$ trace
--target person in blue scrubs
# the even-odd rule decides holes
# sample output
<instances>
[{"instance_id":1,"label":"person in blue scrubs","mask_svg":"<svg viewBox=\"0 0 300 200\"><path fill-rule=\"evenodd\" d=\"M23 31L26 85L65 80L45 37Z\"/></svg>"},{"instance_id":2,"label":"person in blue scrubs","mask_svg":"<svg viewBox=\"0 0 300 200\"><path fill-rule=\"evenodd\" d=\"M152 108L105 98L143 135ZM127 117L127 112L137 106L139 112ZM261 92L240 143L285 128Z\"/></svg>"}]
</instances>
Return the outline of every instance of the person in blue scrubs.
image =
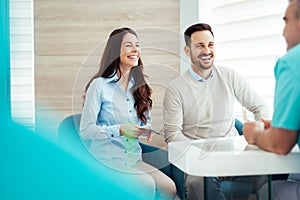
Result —
<instances>
[{"instance_id":1,"label":"person in blue scrubs","mask_svg":"<svg viewBox=\"0 0 300 200\"><path fill-rule=\"evenodd\" d=\"M265 127L263 128L256 122L245 122L243 130L246 139L249 144L254 144L267 151L285 155L289 153L296 144L300 145L299 135L300 127L300 0L290 0L284 16L285 26L283 31L283 35L287 44L287 53L277 61L274 72L276 81L274 99L274 112L272 121L263 120ZM273 199L300 199L300 176L296 174L290 175L287 181L275 181L272 185Z\"/></svg>"},{"instance_id":2,"label":"person in blue scrubs","mask_svg":"<svg viewBox=\"0 0 300 200\"><path fill-rule=\"evenodd\" d=\"M167 176L159 170L148 164L142 161L142 151L138 139L139 136L144 135L151 141L151 122L150 111L152 107L152 101L151 96L152 90L146 81L143 71L143 63L141 57L141 49L137 35L131 28L121 28L113 30L109 37L101 59L99 70L88 83L86 87L84 103L80 125L80 135L82 139L90 142L89 150L98 160L110 167L125 173L130 173L140 179L144 180L144 183L153 189L153 198L160 199L174 199L176 195L176 188L174 182Z\"/></svg>"}]
</instances>

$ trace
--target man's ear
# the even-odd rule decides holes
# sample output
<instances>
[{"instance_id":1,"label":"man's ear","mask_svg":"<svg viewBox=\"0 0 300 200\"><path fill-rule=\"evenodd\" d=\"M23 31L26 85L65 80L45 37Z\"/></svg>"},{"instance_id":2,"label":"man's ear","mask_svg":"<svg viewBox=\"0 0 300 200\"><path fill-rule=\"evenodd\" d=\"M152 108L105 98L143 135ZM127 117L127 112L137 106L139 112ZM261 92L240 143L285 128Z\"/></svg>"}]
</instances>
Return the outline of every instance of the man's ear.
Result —
<instances>
[{"instance_id":1,"label":"man's ear","mask_svg":"<svg viewBox=\"0 0 300 200\"><path fill-rule=\"evenodd\" d=\"M300 18L297 19L297 25L299 29L300 26Z\"/></svg>"},{"instance_id":2,"label":"man's ear","mask_svg":"<svg viewBox=\"0 0 300 200\"><path fill-rule=\"evenodd\" d=\"M184 47L184 51L189 58L190 56L190 47L186 46Z\"/></svg>"},{"instance_id":3,"label":"man's ear","mask_svg":"<svg viewBox=\"0 0 300 200\"><path fill-rule=\"evenodd\" d=\"M299 19L298 18L296 23L296 29L298 33L298 40L300 40L299 34L300 35L300 18ZM300 42L300 41L299 41Z\"/></svg>"}]
</instances>

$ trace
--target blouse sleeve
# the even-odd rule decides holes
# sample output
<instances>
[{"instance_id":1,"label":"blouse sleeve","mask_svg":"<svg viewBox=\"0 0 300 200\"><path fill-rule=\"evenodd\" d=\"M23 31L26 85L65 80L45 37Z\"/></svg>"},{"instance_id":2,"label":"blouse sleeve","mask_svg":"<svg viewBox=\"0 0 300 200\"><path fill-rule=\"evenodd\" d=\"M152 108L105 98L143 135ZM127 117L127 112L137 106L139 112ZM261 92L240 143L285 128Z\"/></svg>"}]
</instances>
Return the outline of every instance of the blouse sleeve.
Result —
<instances>
[{"instance_id":1,"label":"blouse sleeve","mask_svg":"<svg viewBox=\"0 0 300 200\"><path fill-rule=\"evenodd\" d=\"M81 118L80 127L80 135L83 139L87 140L100 139L108 139L112 137L119 136L120 136L120 126L119 124L108 126L102 125L104 126L97 125L97 123L98 115L101 109L102 91L98 80L96 78L91 84L87 91L84 105Z\"/></svg>"}]
</instances>

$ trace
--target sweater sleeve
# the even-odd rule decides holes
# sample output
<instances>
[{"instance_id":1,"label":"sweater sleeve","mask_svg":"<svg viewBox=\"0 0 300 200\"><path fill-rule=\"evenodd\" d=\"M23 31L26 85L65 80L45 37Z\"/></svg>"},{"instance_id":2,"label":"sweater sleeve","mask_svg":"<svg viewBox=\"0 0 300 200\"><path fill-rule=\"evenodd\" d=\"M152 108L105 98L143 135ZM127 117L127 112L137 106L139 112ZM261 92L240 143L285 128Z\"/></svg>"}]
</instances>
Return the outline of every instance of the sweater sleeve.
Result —
<instances>
[{"instance_id":1,"label":"sweater sleeve","mask_svg":"<svg viewBox=\"0 0 300 200\"><path fill-rule=\"evenodd\" d=\"M236 99L241 103L241 105L254 114L254 117L256 121L260 121L262 119L260 118L270 119L269 109L265 102L251 86L247 81L236 72L232 70L231 73L231 78Z\"/></svg>"},{"instance_id":2,"label":"sweater sleeve","mask_svg":"<svg viewBox=\"0 0 300 200\"><path fill-rule=\"evenodd\" d=\"M163 103L163 110L164 128L164 132L165 140L167 143L171 142L189 140L188 138L184 136L182 132L183 128L183 121L182 104L179 95L176 95L175 91L170 87L169 86L166 90Z\"/></svg>"}]
</instances>

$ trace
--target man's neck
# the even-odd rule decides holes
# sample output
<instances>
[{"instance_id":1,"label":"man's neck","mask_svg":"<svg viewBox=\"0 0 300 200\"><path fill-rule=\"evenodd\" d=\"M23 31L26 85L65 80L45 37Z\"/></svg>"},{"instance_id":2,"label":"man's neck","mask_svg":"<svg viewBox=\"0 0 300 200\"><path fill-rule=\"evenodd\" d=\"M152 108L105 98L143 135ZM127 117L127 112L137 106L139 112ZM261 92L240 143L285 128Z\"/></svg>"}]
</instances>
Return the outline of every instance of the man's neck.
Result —
<instances>
[{"instance_id":1,"label":"man's neck","mask_svg":"<svg viewBox=\"0 0 300 200\"><path fill-rule=\"evenodd\" d=\"M192 66L192 70L200 76L205 80L207 80L207 78L211 75L212 71L212 67L208 69L200 69L194 66Z\"/></svg>"}]
</instances>

